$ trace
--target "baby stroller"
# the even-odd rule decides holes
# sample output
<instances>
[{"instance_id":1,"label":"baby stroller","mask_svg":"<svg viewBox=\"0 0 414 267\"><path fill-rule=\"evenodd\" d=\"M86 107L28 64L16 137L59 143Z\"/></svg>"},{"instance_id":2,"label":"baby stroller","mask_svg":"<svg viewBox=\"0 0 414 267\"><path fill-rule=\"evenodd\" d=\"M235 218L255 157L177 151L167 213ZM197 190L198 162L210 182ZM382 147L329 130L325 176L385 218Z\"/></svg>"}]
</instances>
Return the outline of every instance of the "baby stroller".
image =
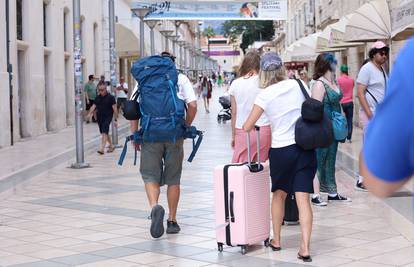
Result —
<instances>
[{"instance_id":1,"label":"baby stroller","mask_svg":"<svg viewBox=\"0 0 414 267\"><path fill-rule=\"evenodd\" d=\"M231 120L231 106L230 97L229 95L226 95L219 97L219 103L222 105L223 109L221 110L220 111L217 116L217 122L220 123L224 123L228 120Z\"/></svg>"}]
</instances>

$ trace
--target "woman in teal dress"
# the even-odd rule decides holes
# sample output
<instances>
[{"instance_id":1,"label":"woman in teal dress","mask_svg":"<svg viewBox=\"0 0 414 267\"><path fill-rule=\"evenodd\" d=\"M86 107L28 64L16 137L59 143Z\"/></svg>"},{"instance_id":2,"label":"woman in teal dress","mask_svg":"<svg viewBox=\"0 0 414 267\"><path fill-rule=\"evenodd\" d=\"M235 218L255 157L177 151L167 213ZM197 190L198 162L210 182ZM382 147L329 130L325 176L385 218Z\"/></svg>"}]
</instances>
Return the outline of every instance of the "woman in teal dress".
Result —
<instances>
[{"instance_id":1,"label":"woman in teal dress","mask_svg":"<svg viewBox=\"0 0 414 267\"><path fill-rule=\"evenodd\" d=\"M336 60L332 53L322 53L317 58L315 62L315 72L313 77L314 83L312 90L312 97L324 102L324 109L327 116L332 119L331 113L334 111L341 112L340 100L343 96L341 91L334 78L334 76L336 65ZM338 194L335 172L336 159L338 147L338 141L334 141L331 146L324 148L316 149L318 166L318 177L320 184L320 191L323 192L328 193L328 201L352 201L345 196Z\"/></svg>"}]
</instances>

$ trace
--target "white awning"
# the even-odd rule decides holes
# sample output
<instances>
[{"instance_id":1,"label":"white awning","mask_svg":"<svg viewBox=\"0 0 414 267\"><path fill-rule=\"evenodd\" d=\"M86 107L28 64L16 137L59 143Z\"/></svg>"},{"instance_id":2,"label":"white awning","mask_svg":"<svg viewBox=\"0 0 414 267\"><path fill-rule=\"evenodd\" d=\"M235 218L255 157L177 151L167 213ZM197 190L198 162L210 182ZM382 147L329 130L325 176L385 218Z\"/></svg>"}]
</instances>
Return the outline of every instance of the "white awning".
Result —
<instances>
[{"instance_id":1,"label":"white awning","mask_svg":"<svg viewBox=\"0 0 414 267\"><path fill-rule=\"evenodd\" d=\"M392 36L393 40L404 40L409 38L414 35L414 0L408 0L403 3L392 11Z\"/></svg>"},{"instance_id":2,"label":"white awning","mask_svg":"<svg viewBox=\"0 0 414 267\"><path fill-rule=\"evenodd\" d=\"M282 55L282 60L285 62L303 62L314 61L317 56L316 50L317 42L317 38L322 32L318 32L313 34L312 34L302 38L296 41L289 46Z\"/></svg>"},{"instance_id":3,"label":"white awning","mask_svg":"<svg viewBox=\"0 0 414 267\"><path fill-rule=\"evenodd\" d=\"M363 5L353 13L350 15L348 24L346 26L345 37L345 41L353 42L358 41L375 41L379 39L391 39L391 21L390 12L387 0L376 0L370 2Z\"/></svg>"}]
</instances>

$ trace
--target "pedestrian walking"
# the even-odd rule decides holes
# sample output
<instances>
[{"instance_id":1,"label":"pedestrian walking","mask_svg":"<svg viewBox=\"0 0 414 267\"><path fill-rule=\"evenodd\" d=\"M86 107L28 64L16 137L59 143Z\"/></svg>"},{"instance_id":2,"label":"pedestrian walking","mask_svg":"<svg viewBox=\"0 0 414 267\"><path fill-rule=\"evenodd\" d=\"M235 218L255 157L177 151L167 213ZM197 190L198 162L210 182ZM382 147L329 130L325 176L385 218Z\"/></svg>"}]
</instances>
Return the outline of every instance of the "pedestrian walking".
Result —
<instances>
[{"instance_id":1,"label":"pedestrian walking","mask_svg":"<svg viewBox=\"0 0 414 267\"><path fill-rule=\"evenodd\" d=\"M211 91L210 94L210 99L209 96L209 91L211 90L210 88L210 84L207 77L205 76L204 76L201 83L202 92L202 96L204 103L204 105L206 113L209 113L209 104L211 96Z\"/></svg>"},{"instance_id":2,"label":"pedestrian walking","mask_svg":"<svg viewBox=\"0 0 414 267\"><path fill-rule=\"evenodd\" d=\"M270 171L272 186L272 204L271 211L274 237L270 241L270 245L274 251L281 250L281 228L285 211L285 201L288 194L295 194L297 204L299 211L300 224L302 235L298 258L306 262L312 261L310 254L310 242L313 218L309 194L313 192L312 181L316 172L316 156L314 150L304 150L295 143L295 125L301 114L301 107L305 98L297 81L286 78L286 71L280 58L275 52L269 52L262 56L259 75L260 87L265 89L259 93L255 101L253 109L243 126L243 130L250 131L264 112L272 126L272 141L269 153ZM303 82L305 89L309 91L307 87Z\"/></svg>"},{"instance_id":3,"label":"pedestrian walking","mask_svg":"<svg viewBox=\"0 0 414 267\"><path fill-rule=\"evenodd\" d=\"M167 195L169 214L167 221L167 234L175 234L179 233L181 229L177 222L177 211L180 195L180 181L182 172L183 154L183 136L180 136L176 139L168 141L149 141L145 139L145 131L142 145L135 144L136 150L141 150L140 165L140 173L145 184L145 188L151 209L151 222L150 233L152 237L157 238L161 237L164 233L164 227L163 220L165 212L164 208L158 204L161 186L167 185ZM180 105L184 113L184 105L187 105L185 118L185 122L181 118L175 118L173 124L191 125L195 117L197 110L197 100L191 83L187 76L179 72L177 79L177 83L178 91L176 100L168 88L164 95L161 90L153 92L152 98L172 97L174 104L176 110ZM160 105L156 106L152 105L147 108L158 109L151 112L163 113L164 106ZM160 55L171 61L175 62L175 57L168 52L164 52ZM169 71L170 77L176 74L175 68L170 70L165 70L166 64L164 61L163 67L157 71ZM138 121L131 121L131 132L134 133L138 130ZM158 76L154 75L153 82L159 83L159 73ZM158 133L149 134L148 138L155 138ZM141 94L141 100L149 101L151 101ZM172 123L168 117L168 122L164 121L165 124ZM151 77L146 77L148 82L151 82Z\"/></svg>"},{"instance_id":4,"label":"pedestrian walking","mask_svg":"<svg viewBox=\"0 0 414 267\"><path fill-rule=\"evenodd\" d=\"M413 106L414 100L414 93L412 89L414 78L411 68L407 67L411 65L414 60L414 40L412 37L401 51L399 55L396 59L388 82L386 95L383 102L377 106L375 115L366 130L365 139L360 165L361 172L365 178L364 183L371 192L380 197L385 197L389 196L399 189L413 177L414 173L414 120L414 110Z\"/></svg>"},{"instance_id":5,"label":"pedestrian walking","mask_svg":"<svg viewBox=\"0 0 414 267\"><path fill-rule=\"evenodd\" d=\"M352 142L353 122L353 114L354 110L353 95L354 86L355 84L353 79L349 76L348 71L348 65L341 65L340 69L341 73L340 77L337 78L337 82L343 94L343 96L340 102L343 110L347 119L348 131L347 139L350 144Z\"/></svg>"},{"instance_id":6,"label":"pedestrian walking","mask_svg":"<svg viewBox=\"0 0 414 267\"><path fill-rule=\"evenodd\" d=\"M342 92L339 87L334 78L334 75L337 61L331 53L322 53L317 58L315 62L315 72L313 76L314 83L312 89L312 97L324 103L324 110L328 118L332 120L332 112L341 112L341 108L340 101L343 96ZM328 201L334 201L349 202L351 199L338 193L335 173L336 167L336 159L338 147L338 141L336 140L327 148L320 148L316 149L318 162L318 177L320 184L320 191L323 192L328 193Z\"/></svg>"},{"instance_id":7,"label":"pedestrian walking","mask_svg":"<svg viewBox=\"0 0 414 267\"><path fill-rule=\"evenodd\" d=\"M369 52L369 60L366 64L362 66L357 78L357 86L358 98L361 108L359 114L360 122L365 133L368 123L373 117L376 111L377 106L383 101L385 93L388 78L383 68L383 66L387 60L389 49L383 42L377 41L372 46ZM364 179L363 176L359 175L356 184L356 189L362 191L367 191L363 183Z\"/></svg>"},{"instance_id":8,"label":"pedestrian walking","mask_svg":"<svg viewBox=\"0 0 414 267\"><path fill-rule=\"evenodd\" d=\"M88 77L88 81L85 85L84 87L86 102L86 111L89 111L90 109L93 105L96 98L97 90L96 86L94 82L94 75L89 75ZM87 123L89 123L91 120L92 118L92 121L96 121L96 113L94 113L91 119L86 119Z\"/></svg>"},{"instance_id":9,"label":"pedestrian walking","mask_svg":"<svg viewBox=\"0 0 414 267\"><path fill-rule=\"evenodd\" d=\"M123 109L125 102L126 102L129 89L128 90L128 85L125 81L124 77L120 77L120 83L118 83L116 88L117 102L117 107L118 111L123 111Z\"/></svg>"},{"instance_id":10,"label":"pedestrian walking","mask_svg":"<svg viewBox=\"0 0 414 267\"><path fill-rule=\"evenodd\" d=\"M97 153L103 155L107 142L109 146L107 152L110 153L114 151L114 147L111 140L109 136L109 127L111 123L113 118L115 118L114 121L116 128L117 124L118 113L114 96L113 96L107 92L105 83L100 82L97 87L98 89L98 95L95 100L89 112L88 117L92 117L95 110L97 111L97 120L99 128L101 135L101 144L99 149Z\"/></svg>"},{"instance_id":11,"label":"pedestrian walking","mask_svg":"<svg viewBox=\"0 0 414 267\"><path fill-rule=\"evenodd\" d=\"M248 158L246 138L246 133L242 128L244 123L248 117L253 107L255 99L261 90L259 86L259 79L258 75L260 68L260 57L259 53L255 51L251 51L246 54L239 69L239 78L235 80L230 87L229 90L231 105L231 114L232 136L231 145L234 149L232 162L235 163L247 162ZM260 155L262 155L260 160L264 162L268 159L268 154L271 143L271 132L270 123L264 113L257 122L256 125L260 127ZM257 151L256 133L254 129L250 134L251 146L249 151ZM252 152L252 157L255 161L257 156L256 152Z\"/></svg>"},{"instance_id":12,"label":"pedestrian walking","mask_svg":"<svg viewBox=\"0 0 414 267\"><path fill-rule=\"evenodd\" d=\"M221 74L219 74L217 80L218 89L219 87L220 89L223 83L223 78Z\"/></svg>"}]
</instances>

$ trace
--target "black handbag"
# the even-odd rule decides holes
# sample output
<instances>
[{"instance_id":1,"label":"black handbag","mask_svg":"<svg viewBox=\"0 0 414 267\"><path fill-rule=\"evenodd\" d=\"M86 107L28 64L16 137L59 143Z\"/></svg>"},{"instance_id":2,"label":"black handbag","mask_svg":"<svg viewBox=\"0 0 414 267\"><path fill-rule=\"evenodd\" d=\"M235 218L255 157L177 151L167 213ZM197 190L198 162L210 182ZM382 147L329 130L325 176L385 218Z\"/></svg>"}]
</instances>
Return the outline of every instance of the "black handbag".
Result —
<instances>
[{"instance_id":1,"label":"black handbag","mask_svg":"<svg viewBox=\"0 0 414 267\"><path fill-rule=\"evenodd\" d=\"M309 96L302 83L298 79L297 81L304 96L306 100L302 103L301 116L297 121L295 127L295 141L297 145L306 150L310 150L318 148L324 148L330 146L334 140L332 122L324 112L323 106L322 102L312 98Z\"/></svg>"},{"instance_id":2,"label":"black handbag","mask_svg":"<svg viewBox=\"0 0 414 267\"><path fill-rule=\"evenodd\" d=\"M133 99L128 100L124 103L123 112L124 117L128 120L138 120L141 118L141 114L138 100L139 94L139 90L137 90L134 94L132 98Z\"/></svg>"}]
</instances>

